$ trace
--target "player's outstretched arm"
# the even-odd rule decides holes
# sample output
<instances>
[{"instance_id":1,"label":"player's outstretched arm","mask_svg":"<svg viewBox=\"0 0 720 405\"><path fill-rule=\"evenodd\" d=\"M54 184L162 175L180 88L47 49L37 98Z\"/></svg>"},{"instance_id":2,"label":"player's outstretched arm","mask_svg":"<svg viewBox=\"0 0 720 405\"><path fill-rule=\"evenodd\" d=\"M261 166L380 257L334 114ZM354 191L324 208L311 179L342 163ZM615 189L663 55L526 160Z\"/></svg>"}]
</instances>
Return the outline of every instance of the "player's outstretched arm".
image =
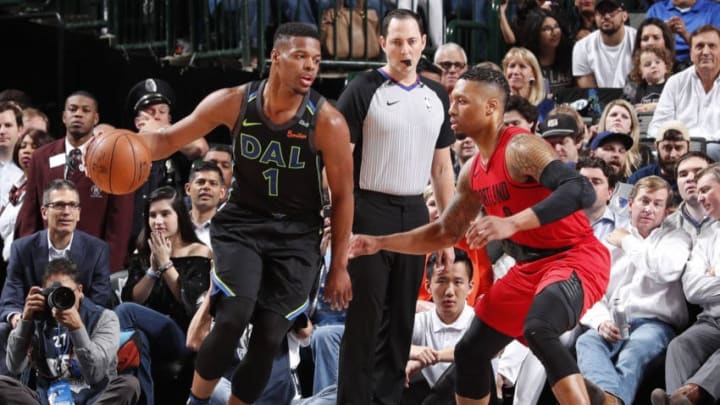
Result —
<instances>
[{"instance_id":1,"label":"player's outstretched arm","mask_svg":"<svg viewBox=\"0 0 720 405\"><path fill-rule=\"evenodd\" d=\"M464 234L470 223L479 213L481 206L481 202L470 186L470 173L472 164L466 164L460 173L456 193L448 208L444 211L439 219L431 223L410 231L383 236L354 235L351 240L350 249L350 257L373 254L380 250L386 250L409 254L425 254L445 247L454 245Z\"/></svg>"},{"instance_id":2,"label":"player's outstretched arm","mask_svg":"<svg viewBox=\"0 0 720 405\"><path fill-rule=\"evenodd\" d=\"M218 126L223 125L232 129L240 111L245 90L243 86L221 89L210 94L201 101L192 113L168 128L162 129L151 128L149 124L147 129L143 128L143 132L151 132L143 137L152 155L153 160L166 158L186 145L206 135Z\"/></svg>"},{"instance_id":3,"label":"player's outstretched arm","mask_svg":"<svg viewBox=\"0 0 720 405\"><path fill-rule=\"evenodd\" d=\"M332 202L331 264L325 287L325 299L336 309L346 308L352 298L352 292L350 280L347 270L348 255L347 255L354 211L353 186L353 168L352 151L348 126L342 114L326 102L322 107L317 122L315 137L316 148L322 153Z\"/></svg>"}]
</instances>

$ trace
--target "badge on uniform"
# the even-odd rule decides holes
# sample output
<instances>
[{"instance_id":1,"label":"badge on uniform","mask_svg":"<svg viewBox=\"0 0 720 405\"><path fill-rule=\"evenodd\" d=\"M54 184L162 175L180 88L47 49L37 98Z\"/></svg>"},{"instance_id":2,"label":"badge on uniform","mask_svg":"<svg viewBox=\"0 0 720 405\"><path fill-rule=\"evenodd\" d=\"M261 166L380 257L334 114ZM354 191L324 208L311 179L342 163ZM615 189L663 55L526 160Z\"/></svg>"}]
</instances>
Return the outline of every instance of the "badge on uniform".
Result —
<instances>
[{"instance_id":1,"label":"badge on uniform","mask_svg":"<svg viewBox=\"0 0 720 405\"><path fill-rule=\"evenodd\" d=\"M66 154L64 153L59 153L49 158L49 166L50 168L54 168L60 166L64 166L66 163Z\"/></svg>"},{"instance_id":2,"label":"badge on uniform","mask_svg":"<svg viewBox=\"0 0 720 405\"><path fill-rule=\"evenodd\" d=\"M102 190L97 186L94 184L93 184L90 189L90 197L93 198L102 198L103 196Z\"/></svg>"},{"instance_id":3,"label":"badge on uniform","mask_svg":"<svg viewBox=\"0 0 720 405\"><path fill-rule=\"evenodd\" d=\"M58 380L51 384L47 392L48 400L50 405L75 405L73 395L68 382L63 380Z\"/></svg>"}]
</instances>

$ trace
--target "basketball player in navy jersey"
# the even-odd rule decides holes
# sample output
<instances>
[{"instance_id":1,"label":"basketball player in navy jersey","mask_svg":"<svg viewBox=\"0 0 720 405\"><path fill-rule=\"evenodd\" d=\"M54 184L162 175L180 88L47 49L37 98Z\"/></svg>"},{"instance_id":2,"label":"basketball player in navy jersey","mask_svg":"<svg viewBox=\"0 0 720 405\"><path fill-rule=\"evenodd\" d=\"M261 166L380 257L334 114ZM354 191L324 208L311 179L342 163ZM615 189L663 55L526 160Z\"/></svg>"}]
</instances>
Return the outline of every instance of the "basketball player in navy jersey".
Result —
<instances>
[{"instance_id":1,"label":"basketball player in navy jersey","mask_svg":"<svg viewBox=\"0 0 720 405\"><path fill-rule=\"evenodd\" d=\"M215 257L212 304L216 325L200 346L189 404L205 404L218 380L226 370L242 332L252 319L253 331L247 355L233 376L230 404L253 403L263 391L270 374L273 357L294 320L308 306L308 296L321 262L319 247L322 231L321 169L325 168L332 199L332 262L326 285L326 297L335 308L346 308L351 298L350 280L347 271L347 252L353 212L352 158L348 127L342 115L311 88L318 71L321 54L319 35L315 27L299 23L288 23L279 27L275 35L268 80L219 90L206 97L190 115L163 131L159 131L146 138L155 160L167 157L182 146L221 125L231 128L234 140L236 190L231 192L227 203L214 217L211 227L211 242Z\"/></svg>"}]
</instances>

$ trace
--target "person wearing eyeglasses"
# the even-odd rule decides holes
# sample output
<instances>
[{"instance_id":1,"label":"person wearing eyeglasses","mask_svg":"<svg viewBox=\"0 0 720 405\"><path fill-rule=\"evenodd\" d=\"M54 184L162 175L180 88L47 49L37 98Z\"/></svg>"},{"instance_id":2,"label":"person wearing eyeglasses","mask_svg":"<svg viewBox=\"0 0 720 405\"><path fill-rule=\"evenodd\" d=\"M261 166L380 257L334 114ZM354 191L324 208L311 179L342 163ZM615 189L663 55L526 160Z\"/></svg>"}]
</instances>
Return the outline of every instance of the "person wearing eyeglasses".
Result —
<instances>
[{"instance_id":1,"label":"person wearing eyeglasses","mask_svg":"<svg viewBox=\"0 0 720 405\"><path fill-rule=\"evenodd\" d=\"M47 229L36 232L31 235L15 240L12 246L8 263L7 279L0 296L0 358L4 359L5 342L10 329L15 328L20 320L25 299L31 287L43 284L43 275L49 262L58 258L69 258L78 264L78 282L84 286L85 293L93 302L106 307L111 305L112 292L110 284L110 257L108 243L77 229L81 211L78 188L69 180L57 179L51 181L43 192L41 213L47 224ZM5 362L0 360L0 375L5 369Z\"/></svg>"},{"instance_id":2,"label":"person wearing eyeglasses","mask_svg":"<svg viewBox=\"0 0 720 405\"><path fill-rule=\"evenodd\" d=\"M625 24L628 20L628 14L623 5L617 0L597 0L595 4L595 21L598 29L576 43L573 49L572 62L572 71L577 83L577 87L584 88L622 88L632 67L632 55L636 33L636 29Z\"/></svg>"},{"instance_id":3,"label":"person wearing eyeglasses","mask_svg":"<svg viewBox=\"0 0 720 405\"><path fill-rule=\"evenodd\" d=\"M521 31L521 44L535 55L539 63L548 93L555 93L562 88L573 87L574 83L571 68L572 43L570 41L569 28L559 13L539 9L529 12L525 19L525 23Z\"/></svg>"},{"instance_id":4,"label":"person wearing eyeglasses","mask_svg":"<svg viewBox=\"0 0 720 405\"><path fill-rule=\"evenodd\" d=\"M66 98L62 115L62 120L65 127L65 136L35 151L29 165L25 199L17 217L16 236L21 237L30 235L44 228L43 207L43 190L48 183L56 179L70 179L78 190L79 200L85 211L92 215L83 215L77 223L77 228L88 234L106 241L110 248L110 270L114 272L123 269L132 224L133 194L117 195L105 193L86 175L83 157L95 127L100 121L98 100L86 91L75 91Z\"/></svg>"},{"instance_id":5,"label":"person wearing eyeglasses","mask_svg":"<svg viewBox=\"0 0 720 405\"><path fill-rule=\"evenodd\" d=\"M455 43L449 42L438 47L434 56L434 63L442 68L442 73L440 82L446 90L449 95L460 76L468 69L467 64L467 58L465 50L459 45Z\"/></svg>"}]
</instances>

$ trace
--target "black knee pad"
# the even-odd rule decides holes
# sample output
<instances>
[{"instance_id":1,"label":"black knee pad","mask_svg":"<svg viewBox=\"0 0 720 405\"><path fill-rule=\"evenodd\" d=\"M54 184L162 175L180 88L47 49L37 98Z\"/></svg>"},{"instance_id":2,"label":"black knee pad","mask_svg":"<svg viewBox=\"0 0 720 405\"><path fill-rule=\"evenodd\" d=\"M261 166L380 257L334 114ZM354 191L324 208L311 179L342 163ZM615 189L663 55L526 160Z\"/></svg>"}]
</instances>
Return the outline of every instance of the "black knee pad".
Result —
<instances>
[{"instance_id":1,"label":"black knee pad","mask_svg":"<svg viewBox=\"0 0 720 405\"><path fill-rule=\"evenodd\" d=\"M285 338L292 322L277 313L262 310L253 317L253 327L247 352L240 365L236 370L232 378L232 394L243 402L250 403L256 402L264 390L270 377L275 356L280 355L282 350L287 351L288 349Z\"/></svg>"},{"instance_id":2,"label":"black knee pad","mask_svg":"<svg viewBox=\"0 0 720 405\"><path fill-rule=\"evenodd\" d=\"M220 296L215 303L214 329L218 329L228 333L241 335L250 322L254 308L254 302L246 298Z\"/></svg>"},{"instance_id":3,"label":"black knee pad","mask_svg":"<svg viewBox=\"0 0 720 405\"><path fill-rule=\"evenodd\" d=\"M537 354L536 351L544 352L548 350L535 350L538 349L542 349L544 343L557 339L559 343L559 334L555 327L545 320L540 318L531 318L525 320L524 327L524 337L530 349Z\"/></svg>"},{"instance_id":4,"label":"black knee pad","mask_svg":"<svg viewBox=\"0 0 720 405\"><path fill-rule=\"evenodd\" d=\"M583 290L579 279L574 272L569 279L551 284L541 291L535 298L526 318L524 326L524 336L530 349L545 366L551 385L565 376L579 372L575 361L569 351L558 339L561 334L575 326L583 306Z\"/></svg>"},{"instance_id":5,"label":"black knee pad","mask_svg":"<svg viewBox=\"0 0 720 405\"><path fill-rule=\"evenodd\" d=\"M243 332L249 323L254 309L254 301L246 298L219 296L215 305L215 325L203 342L196 358L196 370L201 377L208 380L213 380L221 377L227 370L233 358L234 351Z\"/></svg>"},{"instance_id":6,"label":"black knee pad","mask_svg":"<svg viewBox=\"0 0 720 405\"><path fill-rule=\"evenodd\" d=\"M481 399L490 393L492 376L491 359L496 356L499 351L509 343L512 339L488 326L478 319L475 319L455 347L455 365L457 372L456 393L464 397L474 399Z\"/></svg>"},{"instance_id":7,"label":"black knee pad","mask_svg":"<svg viewBox=\"0 0 720 405\"><path fill-rule=\"evenodd\" d=\"M526 319L525 326L524 335L529 347L533 353L541 362L545 367L550 385L554 385L557 381L569 375L579 373L576 362L568 350L560 341L559 337L561 333L551 324L545 320L537 318Z\"/></svg>"}]
</instances>

